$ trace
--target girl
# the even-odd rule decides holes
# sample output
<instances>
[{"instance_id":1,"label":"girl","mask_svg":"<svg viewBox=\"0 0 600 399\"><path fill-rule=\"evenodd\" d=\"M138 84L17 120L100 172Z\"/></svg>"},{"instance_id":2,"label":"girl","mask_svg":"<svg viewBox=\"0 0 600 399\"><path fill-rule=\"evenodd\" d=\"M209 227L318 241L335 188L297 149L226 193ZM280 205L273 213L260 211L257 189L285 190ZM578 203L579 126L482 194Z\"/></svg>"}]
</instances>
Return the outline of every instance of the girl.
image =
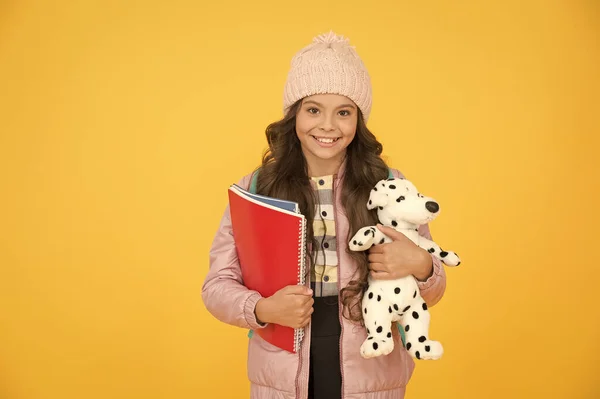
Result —
<instances>
[{"instance_id":1,"label":"girl","mask_svg":"<svg viewBox=\"0 0 600 399\"><path fill-rule=\"evenodd\" d=\"M379 180L388 178L389 168L381 158L382 146L366 126L372 103L370 77L362 61L346 39L331 32L315 39L293 57L284 90L284 118L268 126L266 134L269 147L258 170L240 180L239 185L247 189L256 177L256 191L260 194L296 201L309 221L308 233L311 262L310 287L288 286L267 299L243 286L227 208L210 250L210 269L203 287L202 298L209 312L222 322L248 329L261 329L270 322L306 330L299 354L292 354L274 347L255 335L249 340L247 371L253 399L281 398L314 399L357 398L381 399L403 398L415 363L402 345L398 332L394 328L395 349L388 355L366 360L361 357L359 349L366 336L360 309L361 296L369 273L375 278L397 278L412 274L418 279L421 294L429 307L435 305L444 294L446 279L444 269L438 260L394 230L382 228L382 232L393 238L394 242L373 247L369 253L353 252L347 249L348 240L363 226L377 224L377 216L365 207L371 190ZM424 224L419 233L431 239L428 226ZM402 177L398 170L392 169L393 176Z\"/></svg>"}]
</instances>

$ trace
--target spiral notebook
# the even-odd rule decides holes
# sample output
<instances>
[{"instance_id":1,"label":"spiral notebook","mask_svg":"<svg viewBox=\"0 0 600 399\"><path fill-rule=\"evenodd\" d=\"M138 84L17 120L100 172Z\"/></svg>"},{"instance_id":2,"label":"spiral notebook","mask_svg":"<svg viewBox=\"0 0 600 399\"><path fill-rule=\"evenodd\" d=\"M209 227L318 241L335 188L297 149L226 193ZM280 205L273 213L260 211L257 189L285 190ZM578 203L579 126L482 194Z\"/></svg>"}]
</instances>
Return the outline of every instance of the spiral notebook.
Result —
<instances>
[{"instance_id":1,"label":"spiral notebook","mask_svg":"<svg viewBox=\"0 0 600 399\"><path fill-rule=\"evenodd\" d=\"M297 203L250 193L234 183L228 190L229 205L233 232L244 285L249 289L258 291L263 297L268 297L287 285L305 285L306 265L306 218L300 211ZM263 328L257 329L253 332L275 346L293 353L297 353L304 334L304 329L296 329L271 323Z\"/></svg>"}]
</instances>

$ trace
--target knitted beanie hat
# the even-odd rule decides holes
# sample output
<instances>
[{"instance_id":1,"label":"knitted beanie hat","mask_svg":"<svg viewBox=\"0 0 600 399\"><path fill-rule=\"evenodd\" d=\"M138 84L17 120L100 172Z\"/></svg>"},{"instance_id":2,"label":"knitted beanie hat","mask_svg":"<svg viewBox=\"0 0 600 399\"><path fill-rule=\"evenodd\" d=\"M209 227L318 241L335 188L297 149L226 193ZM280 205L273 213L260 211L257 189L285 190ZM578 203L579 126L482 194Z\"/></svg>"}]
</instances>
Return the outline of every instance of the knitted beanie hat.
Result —
<instances>
[{"instance_id":1,"label":"knitted beanie hat","mask_svg":"<svg viewBox=\"0 0 600 399\"><path fill-rule=\"evenodd\" d=\"M366 68L353 46L349 46L349 40L330 32L316 37L313 42L296 53L292 59L284 89L284 113L296 101L310 95L327 93L343 95L351 99L361 110L366 121L370 114L372 102L372 91L370 77Z\"/></svg>"}]
</instances>

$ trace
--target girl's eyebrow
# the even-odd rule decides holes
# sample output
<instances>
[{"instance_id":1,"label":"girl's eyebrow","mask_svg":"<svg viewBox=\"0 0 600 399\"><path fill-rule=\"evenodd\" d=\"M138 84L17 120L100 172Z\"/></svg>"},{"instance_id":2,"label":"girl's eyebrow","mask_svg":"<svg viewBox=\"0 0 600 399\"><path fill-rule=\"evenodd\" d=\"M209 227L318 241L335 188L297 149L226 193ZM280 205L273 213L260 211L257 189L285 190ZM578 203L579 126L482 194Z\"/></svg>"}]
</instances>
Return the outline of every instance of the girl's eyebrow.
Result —
<instances>
[{"instance_id":1,"label":"girl's eyebrow","mask_svg":"<svg viewBox=\"0 0 600 399\"><path fill-rule=\"evenodd\" d=\"M339 108L349 107L355 109L356 107L352 104L348 103L346 104L342 104L336 108L340 109ZM312 103L320 107L324 107L323 105L313 100L308 100L303 103L305 104Z\"/></svg>"}]
</instances>

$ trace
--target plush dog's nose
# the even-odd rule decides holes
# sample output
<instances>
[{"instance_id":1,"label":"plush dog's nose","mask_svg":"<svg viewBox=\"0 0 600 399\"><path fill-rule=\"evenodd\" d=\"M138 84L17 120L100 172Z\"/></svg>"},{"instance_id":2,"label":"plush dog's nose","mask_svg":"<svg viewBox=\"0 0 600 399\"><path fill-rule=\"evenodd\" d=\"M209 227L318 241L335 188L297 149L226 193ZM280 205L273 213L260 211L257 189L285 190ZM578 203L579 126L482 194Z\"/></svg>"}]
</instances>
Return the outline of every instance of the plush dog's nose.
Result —
<instances>
[{"instance_id":1,"label":"plush dog's nose","mask_svg":"<svg viewBox=\"0 0 600 399\"><path fill-rule=\"evenodd\" d=\"M435 213L439 211L439 205L435 202L431 201L427 201L425 205L427 210L433 213Z\"/></svg>"}]
</instances>

